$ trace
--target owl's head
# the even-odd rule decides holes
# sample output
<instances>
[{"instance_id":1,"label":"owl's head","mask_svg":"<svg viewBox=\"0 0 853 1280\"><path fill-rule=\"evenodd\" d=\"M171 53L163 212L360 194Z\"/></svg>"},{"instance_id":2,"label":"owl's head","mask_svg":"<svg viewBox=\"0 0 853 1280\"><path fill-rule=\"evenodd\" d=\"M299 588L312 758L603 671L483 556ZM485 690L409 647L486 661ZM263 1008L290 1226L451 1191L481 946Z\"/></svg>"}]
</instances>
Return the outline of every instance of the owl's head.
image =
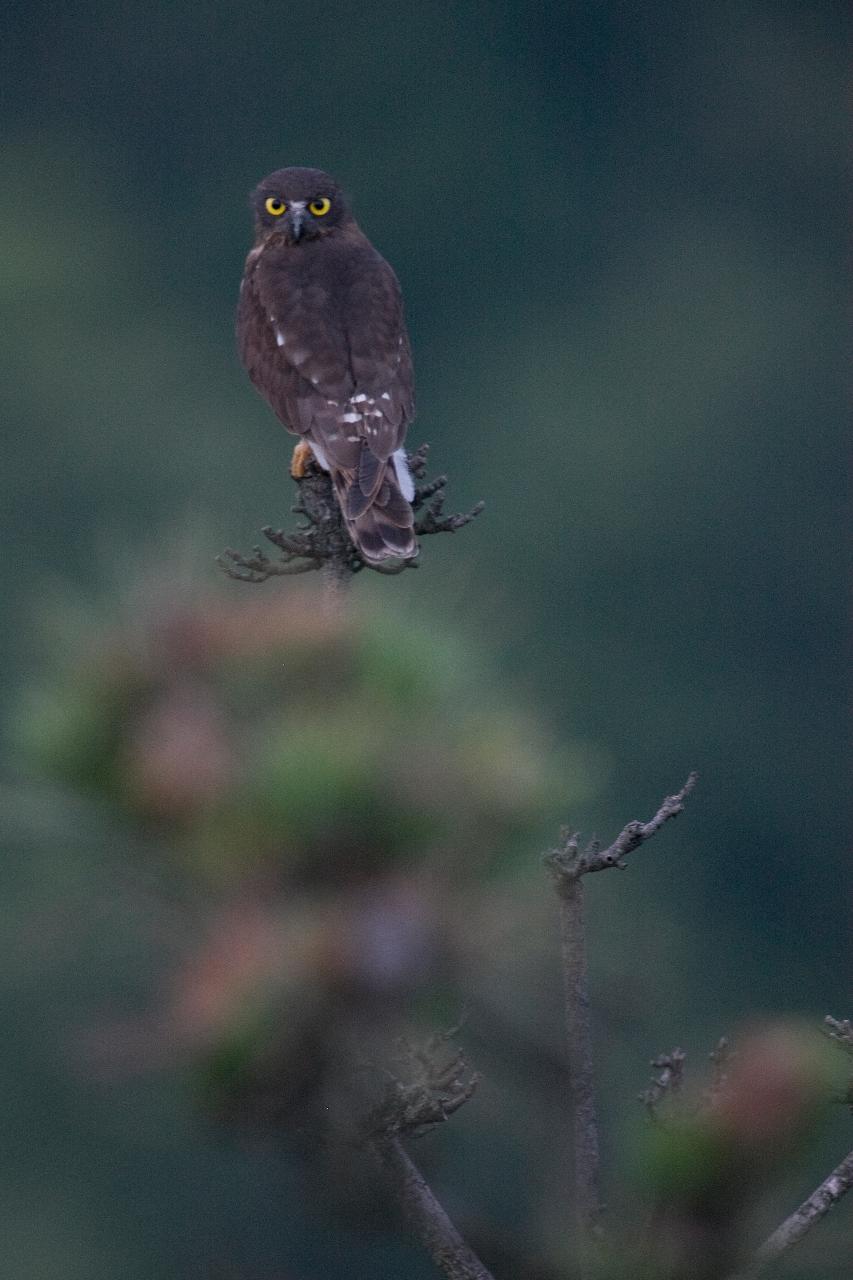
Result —
<instances>
[{"instance_id":1,"label":"owl's head","mask_svg":"<svg viewBox=\"0 0 853 1280\"><path fill-rule=\"evenodd\" d=\"M286 243L294 245L324 236L352 218L351 214L342 192L333 179L323 171L309 168L291 167L276 171L263 179L252 194L251 202L255 218L255 226L258 239L263 240L274 234L282 235Z\"/></svg>"}]
</instances>

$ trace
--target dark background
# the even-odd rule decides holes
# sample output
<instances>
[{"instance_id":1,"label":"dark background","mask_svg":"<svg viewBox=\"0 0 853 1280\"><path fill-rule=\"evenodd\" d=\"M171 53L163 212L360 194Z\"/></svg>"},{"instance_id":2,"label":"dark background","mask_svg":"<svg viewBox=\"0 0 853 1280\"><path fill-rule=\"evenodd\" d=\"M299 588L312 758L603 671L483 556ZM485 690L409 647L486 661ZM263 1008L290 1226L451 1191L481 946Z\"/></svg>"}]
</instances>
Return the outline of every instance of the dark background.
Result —
<instances>
[{"instance_id":1,"label":"dark background","mask_svg":"<svg viewBox=\"0 0 853 1280\"><path fill-rule=\"evenodd\" d=\"M328 168L350 192L361 224L401 277L415 354L419 415L409 440L428 440L460 506L485 497L488 512L466 533L425 546L419 573L355 584L367 601L388 597L485 647L501 681L582 750L595 783L572 823L610 837L628 817L643 816L695 766L702 780L688 815L617 882L590 886L597 980L605 1004L627 972L651 971L649 1004L631 1014L621 1109L660 1042L683 1041L699 1057L738 1020L763 1012L849 1015L842 423L843 95L846 6L834 4L330 4L32 3L9 8L4 19L0 303L3 330L2 667L9 699L41 660L35 621L69 598L126 577L138 557L189 555L194 576L213 575L212 555L224 545L250 546L260 525L287 519L289 443L238 367L231 334L235 295L250 234L246 193L265 172L290 163ZM160 1081L104 1103L62 1070L52 1030L59 1010L100 981L95 958L62 979L29 964L17 913L58 891L32 844L61 851L65 877L87 833L15 799L12 760L6 786L14 927L5 977L12 1030L2 1054L14 1135L2 1175L9 1187L10 1277L188 1276L209 1215L307 1277L353 1274L353 1242L304 1225L295 1187L277 1224L228 1151L196 1140L190 1117ZM788 1189L791 1207L846 1139L839 1132ZM363 1264L365 1275L415 1274L418 1265L377 1251ZM850 1228L845 1204L833 1239Z\"/></svg>"}]
</instances>

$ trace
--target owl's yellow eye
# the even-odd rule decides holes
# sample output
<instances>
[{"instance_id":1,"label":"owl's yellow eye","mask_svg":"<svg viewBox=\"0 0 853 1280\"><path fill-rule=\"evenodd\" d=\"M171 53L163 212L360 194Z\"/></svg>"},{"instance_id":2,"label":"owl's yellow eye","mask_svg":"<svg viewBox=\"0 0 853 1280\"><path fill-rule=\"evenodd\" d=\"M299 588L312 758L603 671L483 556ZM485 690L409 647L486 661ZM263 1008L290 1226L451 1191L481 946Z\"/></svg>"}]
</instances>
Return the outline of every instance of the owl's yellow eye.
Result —
<instances>
[{"instance_id":1,"label":"owl's yellow eye","mask_svg":"<svg viewBox=\"0 0 853 1280\"><path fill-rule=\"evenodd\" d=\"M314 216L321 217L327 214L331 207L331 202L326 196L312 201L309 205L309 210Z\"/></svg>"},{"instance_id":2,"label":"owl's yellow eye","mask_svg":"<svg viewBox=\"0 0 853 1280\"><path fill-rule=\"evenodd\" d=\"M265 210L271 215L276 217L280 216L286 211L286 207L285 203L273 197L268 197L265 202Z\"/></svg>"}]
</instances>

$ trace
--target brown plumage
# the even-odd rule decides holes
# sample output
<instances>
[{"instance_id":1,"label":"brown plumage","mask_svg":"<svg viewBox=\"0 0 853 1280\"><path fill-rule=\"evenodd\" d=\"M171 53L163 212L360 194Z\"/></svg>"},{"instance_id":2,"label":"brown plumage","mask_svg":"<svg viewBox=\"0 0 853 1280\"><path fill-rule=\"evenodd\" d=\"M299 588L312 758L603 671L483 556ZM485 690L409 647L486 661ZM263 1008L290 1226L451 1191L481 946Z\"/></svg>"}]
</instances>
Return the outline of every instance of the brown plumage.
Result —
<instances>
[{"instance_id":1,"label":"brown plumage","mask_svg":"<svg viewBox=\"0 0 853 1280\"><path fill-rule=\"evenodd\" d=\"M316 169L286 168L265 177L252 195L256 237L245 266L237 317L238 349L250 378L289 431L302 437L310 446L319 465L330 472L349 534L365 561L416 555L411 503L413 488L402 443L414 412L411 356L399 285L394 272L359 229L337 184L326 174Z\"/></svg>"}]
</instances>

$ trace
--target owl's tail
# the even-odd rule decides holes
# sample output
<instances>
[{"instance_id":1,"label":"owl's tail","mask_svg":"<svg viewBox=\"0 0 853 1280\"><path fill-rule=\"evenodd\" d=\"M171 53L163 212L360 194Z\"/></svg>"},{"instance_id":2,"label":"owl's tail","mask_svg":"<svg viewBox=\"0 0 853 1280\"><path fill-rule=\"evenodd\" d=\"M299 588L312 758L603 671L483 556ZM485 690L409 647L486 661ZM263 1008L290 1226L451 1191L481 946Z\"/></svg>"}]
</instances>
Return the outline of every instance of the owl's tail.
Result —
<instances>
[{"instance_id":1,"label":"owl's tail","mask_svg":"<svg viewBox=\"0 0 853 1280\"><path fill-rule=\"evenodd\" d=\"M385 461L376 458L365 448L362 455L363 460L357 472L337 470L333 473L336 492L350 537L365 560L370 563L378 563L391 558L409 559L417 554L418 546L414 531L414 513L410 504L414 494L414 487L402 449Z\"/></svg>"}]
</instances>

